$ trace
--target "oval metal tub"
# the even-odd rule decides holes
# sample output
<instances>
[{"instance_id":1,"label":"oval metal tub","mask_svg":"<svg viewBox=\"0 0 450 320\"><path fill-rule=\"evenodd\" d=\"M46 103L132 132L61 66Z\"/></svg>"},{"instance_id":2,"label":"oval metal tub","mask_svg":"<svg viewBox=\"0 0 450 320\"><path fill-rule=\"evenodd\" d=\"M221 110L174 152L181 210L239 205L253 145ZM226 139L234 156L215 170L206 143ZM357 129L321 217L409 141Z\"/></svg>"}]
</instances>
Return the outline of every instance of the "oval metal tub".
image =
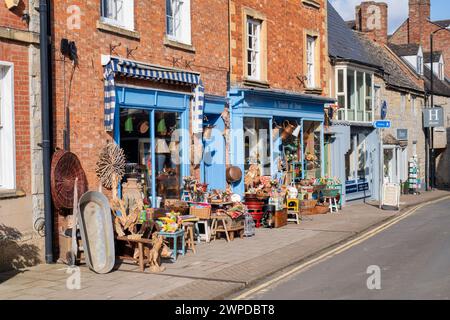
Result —
<instances>
[{"instance_id":1,"label":"oval metal tub","mask_svg":"<svg viewBox=\"0 0 450 320\"><path fill-rule=\"evenodd\" d=\"M103 274L109 272L113 269L115 262L114 232L110 206L107 197L100 192L88 191L79 199L79 209L80 221L79 221L81 236L84 249L86 262L90 269L97 273Z\"/></svg>"}]
</instances>

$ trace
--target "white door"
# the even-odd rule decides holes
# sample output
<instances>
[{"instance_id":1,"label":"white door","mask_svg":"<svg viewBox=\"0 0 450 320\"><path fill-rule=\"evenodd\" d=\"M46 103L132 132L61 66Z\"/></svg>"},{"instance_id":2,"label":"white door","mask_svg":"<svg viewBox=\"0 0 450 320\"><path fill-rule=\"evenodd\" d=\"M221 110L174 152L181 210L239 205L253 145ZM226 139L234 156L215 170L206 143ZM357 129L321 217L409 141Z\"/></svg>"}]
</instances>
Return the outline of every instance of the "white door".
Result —
<instances>
[{"instance_id":1,"label":"white door","mask_svg":"<svg viewBox=\"0 0 450 320\"><path fill-rule=\"evenodd\" d=\"M14 123L13 90L13 69L12 64L9 64L0 62L0 189L15 189L15 146Z\"/></svg>"}]
</instances>

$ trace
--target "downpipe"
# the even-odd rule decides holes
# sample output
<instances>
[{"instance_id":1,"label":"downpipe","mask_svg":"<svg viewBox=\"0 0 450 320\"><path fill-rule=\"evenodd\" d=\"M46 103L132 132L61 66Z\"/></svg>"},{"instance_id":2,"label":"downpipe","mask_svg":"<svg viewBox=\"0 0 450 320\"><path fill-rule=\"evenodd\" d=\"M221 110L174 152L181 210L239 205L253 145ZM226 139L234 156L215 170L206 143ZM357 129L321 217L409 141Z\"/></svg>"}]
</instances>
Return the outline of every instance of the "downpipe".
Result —
<instances>
[{"instance_id":1,"label":"downpipe","mask_svg":"<svg viewBox=\"0 0 450 320\"><path fill-rule=\"evenodd\" d=\"M50 178L51 164L51 143L50 130L51 126L50 115L50 86L49 69L50 63L49 44L49 11L48 0L40 0L39 6L40 20L40 57L41 79L41 101L42 123L42 136L43 162L44 204L45 230L45 260L48 265L54 262L53 249L53 215L52 210Z\"/></svg>"}]
</instances>

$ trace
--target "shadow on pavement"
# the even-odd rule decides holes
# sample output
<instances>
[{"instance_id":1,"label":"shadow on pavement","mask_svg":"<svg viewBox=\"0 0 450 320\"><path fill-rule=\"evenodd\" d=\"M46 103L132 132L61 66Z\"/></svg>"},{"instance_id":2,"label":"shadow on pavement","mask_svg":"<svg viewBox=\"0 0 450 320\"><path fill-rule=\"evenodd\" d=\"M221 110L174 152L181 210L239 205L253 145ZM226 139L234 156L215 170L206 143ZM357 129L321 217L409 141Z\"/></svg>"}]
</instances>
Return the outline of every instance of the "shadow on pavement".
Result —
<instances>
[{"instance_id":1,"label":"shadow on pavement","mask_svg":"<svg viewBox=\"0 0 450 320\"><path fill-rule=\"evenodd\" d=\"M24 271L19 271L21 269L33 266L41 262L39 254L39 249L36 245L21 243L22 233L16 229L0 223L0 273L0 283L5 281Z\"/></svg>"}]
</instances>

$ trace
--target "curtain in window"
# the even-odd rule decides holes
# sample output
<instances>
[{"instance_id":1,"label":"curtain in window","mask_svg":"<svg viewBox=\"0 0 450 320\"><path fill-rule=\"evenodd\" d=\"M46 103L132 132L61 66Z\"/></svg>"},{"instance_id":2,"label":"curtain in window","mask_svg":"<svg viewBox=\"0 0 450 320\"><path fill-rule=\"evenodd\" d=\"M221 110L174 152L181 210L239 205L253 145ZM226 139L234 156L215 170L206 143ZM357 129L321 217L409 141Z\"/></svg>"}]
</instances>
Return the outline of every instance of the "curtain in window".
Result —
<instances>
[{"instance_id":1,"label":"curtain in window","mask_svg":"<svg viewBox=\"0 0 450 320\"><path fill-rule=\"evenodd\" d=\"M167 30L167 34L171 36L176 37L179 35L179 31L181 22L180 13L181 13L182 1L178 0L166 0L166 18Z\"/></svg>"},{"instance_id":2,"label":"curtain in window","mask_svg":"<svg viewBox=\"0 0 450 320\"><path fill-rule=\"evenodd\" d=\"M122 20L123 8L123 0L102 0L102 16L109 19L116 20Z\"/></svg>"}]
</instances>

